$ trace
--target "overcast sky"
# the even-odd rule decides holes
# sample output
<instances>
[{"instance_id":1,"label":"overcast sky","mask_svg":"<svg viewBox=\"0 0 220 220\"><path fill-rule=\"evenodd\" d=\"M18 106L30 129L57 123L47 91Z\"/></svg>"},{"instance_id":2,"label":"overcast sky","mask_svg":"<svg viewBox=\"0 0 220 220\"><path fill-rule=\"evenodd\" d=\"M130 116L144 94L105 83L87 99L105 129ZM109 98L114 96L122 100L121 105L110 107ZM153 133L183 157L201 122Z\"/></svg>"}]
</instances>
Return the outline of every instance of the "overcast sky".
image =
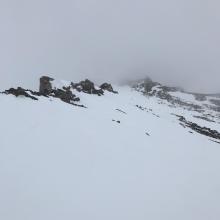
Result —
<instances>
[{"instance_id":1,"label":"overcast sky","mask_svg":"<svg viewBox=\"0 0 220 220\"><path fill-rule=\"evenodd\" d=\"M0 0L0 88L19 85L23 85L31 88L37 85L37 80L40 75L49 73L54 77L70 80L78 80L87 77L97 81L110 81L130 76L137 77L144 75L149 75L164 82L179 84L196 91L215 92L220 92L220 4L218 0L109 0Z\"/></svg>"}]
</instances>

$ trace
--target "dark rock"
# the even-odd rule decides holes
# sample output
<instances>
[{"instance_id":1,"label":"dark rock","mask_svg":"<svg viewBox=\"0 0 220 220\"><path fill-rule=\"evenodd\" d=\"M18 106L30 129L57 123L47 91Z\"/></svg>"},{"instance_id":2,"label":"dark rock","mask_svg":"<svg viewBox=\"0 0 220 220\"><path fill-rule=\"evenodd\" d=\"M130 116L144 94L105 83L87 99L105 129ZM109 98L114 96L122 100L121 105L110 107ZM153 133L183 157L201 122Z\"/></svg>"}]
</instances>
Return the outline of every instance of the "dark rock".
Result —
<instances>
[{"instance_id":1,"label":"dark rock","mask_svg":"<svg viewBox=\"0 0 220 220\"><path fill-rule=\"evenodd\" d=\"M71 82L71 88L78 91L78 92L82 92L82 87L79 83L75 83Z\"/></svg>"},{"instance_id":2,"label":"dark rock","mask_svg":"<svg viewBox=\"0 0 220 220\"><path fill-rule=\"evenodd\" d=\"M68 87L63 86L63 90L67 91L70 90L71 90L71 86L66 86Z\"/></svg>"},{"instance_id":3,"label":"dark rock","mask_svg":"<svg viewBox=\"0 0 220 220\"><path fill-rule=\"evenodd\" d=\"M178 87L174 87L164 86L159 83L153 81L149 78L147 78L143 80L138 82L132 86L134 89L138 91L143 93L144 95L152 97L153 96L154 96L161 99L161 100L165 100L171 104L170 107L174 107L179 106L185 109L192 110L199 112L202 112L203 109L202 106L195 104L187 102L170 94L170 92L177 92L188 93L183 90L183 89ZM215 107L215 111L217 111L220 109L216 109L219 107ZM189 93L187 94L191 94L195 95L193 93Z\"/></svg>"},{"instance_id":4,"label":"dark rock","mask_svg":"<svg viewBox=\"0 0 220 220\"><path fill-rule=\"evenodd\" d=\"M50 95L50 94L52 91L53 90L52 87L51 81L55 80L47 76L42 76L40 79L40 85L39 92L44 95Z\"/></svg>"},{"instance_id":5,"label":"dark rock","mask_svg":"<svg viewBox=\"0 0 220 220\"><path fill-rule=\"evenodd\" d=\"M49 95L54 97L57 98L58 98L62 101L69 104L80 107L86 108L86 106L77 104L73 102L79 102L80 100L80 98L73 94L71 90L69 88L65 88L65 90L60 89L56 89L52 91L53 92Z\"/></svg>"},{"instance_id":6,"label":"dark rock","mask_svg":"<svg viewBox=\"0 0 220 220\"><path fill-rule=\"evenodd\" d=\"M92 94L95 94L99 96L104 95L104 91L101 89L94 89L93 91L92 89Z\"/></svg>"},{"instance_id":7,"label":"dark rock","mask_svg":"<svg viewBox=\"0 0 220 220\"><path fill-rule=\"evenodd\" d=\"M32 95L37 96L41 96L44 95L39 92L34 91L30 90L25 90L31 93Z\"/></svg>"},{"instance_id":8,"label":"dark rock","mask_svg":"<svg viewBox=\"0 0 220 220\"><path fill-rule=\"evenodd\" d=\"M82 107L86 107L83 105L79 105L73 102L79 102L80 100L80 98L76 97L77 96L73 94L70 88L72 87L63 87L63 89L52 89L52 86L50 82L51 81L54 79L44 76L45 77L41 77L40 82L41 82L40 87L40 92L38 92L30 90L26 90L20 87L16 88L18 89L12 88L9 89L2 93L5 94L11 94L17 97L20 96L22 96L30 98L34 100L38 100L39 99L34 96L43 96L48 97L46 98L53 97L58 98L64 102L71 104L75 106Z\"/></svg>"},{"instance_id":9,"label":"dark rock","mask_svg":"<svg viewBox=\"0 0 220 220\"><path fill-rule=\"evenodd\" d=\"M127 113L121 110L121 109L117 109L115 110L124 114L128 114Z\"/></svg>"},{"instance_id":10,"label":"dark rock","mask_svg":"<svg viewBox=\"0 0 220 220\"><path fill-rule=\"evenodd\" d=\"M112 121L117 123L120 124L121 123L118 119L117 121L113 119Z\"/></svg>"},{"instance_id":11,"label":"dark rock","mask_svg":"<svg viewBox=\"0 0 220 220\"><path fill-rule=\"evenodd\" d=\"M153 92L153 89L156 85L163 93L173 92L175 92L179 91L183 92L185 91L181 88L177 87L166 86L159 84L161 83L155 82L151 79L152 78L146 77L146 78L140 81L136 82L131 86L139 91L141 91L145 94L150 95L155 95L151 93Z\"/></svg>"},{"instance_id":12,"label":"dark rock","mask_svg":"<svg viewBox=\"0 0 220 220\"><path fill-rule=\"evenodd\" d=\"M220 140L220 133L218 131L214 130L211 129L206 127L202 127L197 124L186 120L185 117L176 115L179 119L179 121L187 127L191 129L196 132L209 137Z\"/></svg>"},{"instance_id":13,"label":"dark rock","mask_svg":"<svg viewBox=\"0 0 220 220\"><path fill-rule=\"evenodd\" d=\"M20 87L16 88L18 89L13 88L9 88L11 89L5 91L4 93L7 94L11 94L17 97L20 96L22 96L33 99L34 100L38 100L36 97L32 96L29 94L28 95L28 90L26 90Z\"/></svg>"},{"instance_id":14,"label":"dark rock","mask_svg":"<svg viewBox=\"0 0 220 220\"><path fill-rule=\"evenodd\" d=\"M146 78L143 83L144 89L146 93L148 93L152 91L152 88L158 85L161 85L159 83L155 82L153 82L150 78Z\"/></svg>"},{"instance_id":15,"label":"dark rock","mask_svg":"<svg viewBox=\"0 0 220 220\"><path fill-rule=\"evenodd\" d=\"M95 91L94 83L87 79L85 81L81 81L80 84L82 88L82 90L90 94L94 93L93 92L94 89Z\"/></svg>"},{"instance_id":16,"label":"dark rock","mask_svg":"<svg viewBox=\"0 0 220 220\"><path fill-rule=\"evenodd\" d=\"M136 107L143 111L147 109L141 106L137 105L136 106Z\"/></svg>"},{"instance_id":17,"label":"dark rock","mask_svg":"<svg viewBox=\"0 0 220 220\"><path fill-rule=\"evenodd\" d=\"M118 93L116 90L115 92L111 84L105 83L104 83L99 87L103 90L104 90L117 94Z\"/></svg>"},{"instance_id":18,"label":"dark rock","mask_svg":"<svg viewBox=\"0 0 220 220\"><path fill-rule=\"evenodd\" d=\"M160 92L159 90L156 94L156 96L160 98L161 99L167 100L169 102L173 101L173 97L168 93L163 91L162 89Z\"/></svg>"},{"instance_id":19,"label":"dark rock","mask_svg":"<svg viewBox=\"0 0 220 220\"><path fill-rule=\"evenodd\" d=\"M80 99L79 98L75 98L77 97L70 91L72 90L66 90L56 89L55 91L54 89L52 93L54 97L58 98L67 103L71 103L75 101L80 101Z\"/></svg>"},{"instance_id":20,"label":"dark rock","mask_svg":"<svg viewBox=\"0 0 220 220\"><path fill-rule=\"evenodd\" d=\"M104 93L102 89L96 89L94 83L87 79L84 81L82 81L78 83L71 83L71 87L74 89L75 89L79 92L83 92L89 94L95 94L100 96L104 94Z\"/></svg>"},{"instance_id":21,"label":"dark rock","mask_svg":"<svg viewBox=\"0 0 220 220\"><path fill-rule=\"evenodd\" d=\"M147 94L151 92L153 87L160 85L160 84L151 80L151 78L147 77L145 79L140 82L136 85L132 86L134 87L138 89L138 90L140 89L144 89L143 93L146 94Z\"/></svg>"},{"instance_id":22,"label":"dark rock","mask_svg":"<svg viewBox=\"0 0 220 220\"><path fill-rule=\"evenodd\" d=\"M75 97L73 101L78 102L80 101L80 98L79 97Z\"/></svg>"}]
</instances>

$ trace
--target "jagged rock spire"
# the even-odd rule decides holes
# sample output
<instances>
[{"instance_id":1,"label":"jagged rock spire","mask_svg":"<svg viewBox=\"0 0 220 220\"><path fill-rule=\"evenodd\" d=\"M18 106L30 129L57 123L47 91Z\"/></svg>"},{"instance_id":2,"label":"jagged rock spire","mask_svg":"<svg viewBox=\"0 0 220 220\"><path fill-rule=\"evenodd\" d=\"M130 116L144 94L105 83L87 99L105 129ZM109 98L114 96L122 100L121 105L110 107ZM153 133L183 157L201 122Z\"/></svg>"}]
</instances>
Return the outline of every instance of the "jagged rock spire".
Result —
<instances>
[{"instance_id":1,"label":"jagged rock spire","mask_svg":"<svg viewBox=\"0 0 220 220\"><path fill-rule=\"evenodd\" d=\"M47 76L42 76L40 79L40 85L39 92L44 95L49 95L52 91L52 86L51 81L55 80L54 79Z\"/></svg>"}]
</instances>

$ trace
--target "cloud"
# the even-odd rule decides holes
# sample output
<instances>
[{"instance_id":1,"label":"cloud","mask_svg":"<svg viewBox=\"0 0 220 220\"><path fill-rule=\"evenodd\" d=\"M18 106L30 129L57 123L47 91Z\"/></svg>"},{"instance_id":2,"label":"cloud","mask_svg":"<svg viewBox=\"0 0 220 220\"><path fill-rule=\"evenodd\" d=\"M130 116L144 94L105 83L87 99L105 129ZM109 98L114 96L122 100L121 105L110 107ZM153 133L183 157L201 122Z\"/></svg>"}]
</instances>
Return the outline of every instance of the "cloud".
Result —
<instances>
[{"instance_id":1,"label":"cloud","mask_svg":"<svg viewBox=\"0 0 220 220\"><path fill-rule=\"evenodd\" d=\"M218 11L220 4L217 0L208 1L202 0L174 0L156 0L152 1L140 0L65 0L61 1L55 0L6 0L0 2L0 21L1 33L0 44L1 48L0 55L1 62L0 69L0 88L7 87L22 83L26 86L33 87L37 85L36 81L41 74L50 73L55 77L73 80L77 80L87 77L98 81L105 80L115 81L114 80L129 76L149 75L166 83L182 85L192 90L210 92L220 92L219 86L220 74L219 75L220 65L219 59L220 55L220 31L219 27L220 16Z\"/></svg>"}]
</instances>

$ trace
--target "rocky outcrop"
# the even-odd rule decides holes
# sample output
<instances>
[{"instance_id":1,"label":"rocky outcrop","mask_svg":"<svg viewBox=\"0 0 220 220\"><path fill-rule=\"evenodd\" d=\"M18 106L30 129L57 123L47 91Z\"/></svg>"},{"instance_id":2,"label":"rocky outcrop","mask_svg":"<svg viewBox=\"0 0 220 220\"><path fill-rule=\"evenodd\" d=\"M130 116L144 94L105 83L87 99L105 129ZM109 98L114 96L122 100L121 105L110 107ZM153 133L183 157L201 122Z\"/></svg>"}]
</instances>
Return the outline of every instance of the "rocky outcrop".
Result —
<instances>
[{"instance_id":1,"label":"rocky outcrop","mask_svg":"<svg viewBox=\"0 0 220 220\"><path fill-rule=\"evenodd\" d=\"M33 99L33 100L37 100L39 99L33 96L28 93L29 92L33 94L35 92L29 91L31 90L26 90L20 87L16 88L18 89L13 88L9 88L11 89L5 91L4 94L11 94L17 97L20 96L22 96ZM37 93L36 94L37 96Z\"/></svg>"},{"instance_id":2,"label":"rocky outcrop","mask_svg":"<svg viewBox=\"0 0 220 220\"><path fill-rule=\"evenodd\" d=\"M84 107L85 106L78 105L74 103L80 101L80 100L76 95L72 93L70 85L69 87L63 87L63 89L55 88L53 88L52 83L51 83L54 79L47 76L42 76L40 79L40 88L39 90L40 94L44 95L45 96L51 96L57 98L58 98L64 102L75 105L82 107Z\"/></svg>"},{"instance_id":3,"label":"rocky outcrop","mask_svg":"<svg viewBox=\"0 0 220 220\"><path fill-rule=\"evenodd\" d=\"M40 81L39 92L34 91L30 90L26 90L20 87L16 89L12 88L3 92L6 94L11 94L16 96L22 96L30 98L34 100L38 100L39 99L35 97L37 96L41 96L58 98L64 102L82 107L86 107L85 106L76 104L73 102L79 102L80 100L74 93L73 95L73 90L77 90L79 92L83 92L89 94L95 94L99 96L104 95L104 90L110 91L111 92L116 93L118 92L114 91L111 85L106 83L102 84L102 88L99 88L95 87L94 83L91 81L87 79L78 83L72 83L70 84L72 85L61 88L53 88L52 82L54 79L47 76L41 76Z\"/></svg>"},{"instance_id":4,"label":"rocky outcrop","mask_svg":"<svg viewBox=\"0 0 220 220\"><path fill-rule=\"evenodd\" d=\"M167 100L169 102L173 102L174 100L174 99L169 93L162 90L157 92L156 91L152 93L153 96L155 92L155 96L160 98L161 99Z\"/></svg>"},{"instance_id":5,"label":"rocky outcrop","mask_svg":"<svg viewBox=\"0 0 220 220\"><path fill-rule=\"evenodd\" d=\"M80 100L76 95L72 93L71 88L72 87L65 87L62 89L53 89L52 86L51 81L53 81L53 79L49 77L45 76L44 76L40 78L40 91L38 92L30 90L22 89L24 88L19 87L16 89L12 88L2 93L7 94L11 94L17 97L20 96L22 96L33 99L34 100L38 100L37 96L53 97L58 98L62 101L67 103L81 107L85 107L86 106L76 104L73 102L79 102Z\"/></svg>"},{"instance_id":6,"label":"rocky outcrop","mask_svg":"<svg viewBox=\"0 0 220 220\"><path fill-rule=\"evenodd\" d=\"M186 120L186 118L182 116L178 116L177 114L177 118L178 117L180 122L183 124L180 124L191 129L196 132L209 137L220 140L220 133L218 131L214 130L211 129L206 127L202 127L197 124Z\"/></svg>"},{"instance_id":7,"label":"rocky outcrop","mask_svg":"<svg viewBox=\"0 0 220 220\"><path fill-rule=\"evenodd\" d=\"M149 95L151 96L156 94L159 90L161 95L162 92L163 93L167 95L170 92L176 92L178 91L183 92L185 91L181 88L177 87L165 86L157 82L152 81L152 79L148 77L143 80L138 82L133 85L133 88L137 89L138 91L142 91L144 94Z\"/></svg>"},{"instance_id":8,"label":"rocky outcrop","mask_svg":"<svg viewBox=\"0 0 220 220\"><path fill-rule=\"evenodd\" d=\"M52 85L51 83L54 79L47 76L42 76L40 79L40 85L39 92L44 95L50 95L50 94L52 91L53 90Z\"/></svg>"},{"instance_id":9,"label":"rocky outcrop","mask_svg":"<svg viewBox=\"0 0 220 220\"><path fill-rule=\"evenodd\" d=\"M151 80L151 78L147 77L144 79L133 83L132 87L139 91L141 91L145 94L150 94L148 93L152 92L152 88L156 86L160 85L160 84Z\"/></svg>"},{"instance_id":10,"label":"rocky outcrop","mask_svg":"<svg viewBox=\"0 0 220 220\"><path fill-rule=\"evenodd\" d=\"M77 95L75 95L71 92L72 91L68 89L64 90L60 89L55 89L57 90L53 90L51 94L53 96L60 99L65 102L71 104L72 104L72 103L77 101L77 102L81 100L75 96Z\"/></svg>"},{"instance_id":11,"label":"rocky outcrop","mask_svg":"<svg viewBox=\"0 0 220 220\"><path fill-rule=\"evenodd\" d=\"M75 88L78 92L82 92L90 94L95 94L100 96L104 94L104 91L101 89L96 89L95 86L93 82L87 79L78 83L71 83L71 86L74 90Z\"/></svg>"},{"instance_id":12,"label":"rocky outcrop","mask_svg":"<svg viewBox=\"0 0 220 220\"><path fill-rule=\"evenodd\" d=\"M79 92L83 92L89 94L95 94L99 96L104 95L104 91L108 91L114 93L114 94L118 94L118 92L114 90L111 84L107 83L103 83L99 88L95 86L95 84L91 81L87 79L78 83L71 83L71 88L78 91Z\"/></svg>"},{"instance_id":13,"label":"rocky outcrop","mask_svg":"<svg viewBox=\"0 0 220 220\"><path fill-rule=\"evenodd\" d=\"M105 91L111 92L117 94L119 93L116 91L115 92L111 84L107 83L104 83L99 87L103 90L107 90Z\"/></svg>"},{"instance_id":14,"label":"rocky outcrop","mask_svg":"<svg viewBox=\"0 0 220 220\"><path fill-rule=\"evenodd\" d=\"M153 81L149 78L147 78L133 85L133 88L138 91L143 93L145 95L150 97L154 96L162 100L164 100L168 102L174 107L175 107L179 106L184 108L185 109L191 110L195 111L200 112L202 111L202 107L199 105L193 103L187 102L182 99L179 98L172 95L172 92L177 92L186 93L182 88L176 87L165 86L159 83ZM203 98L205 98L201 96L203 95L199 96L196 97L201 99ZM188 93L186 94L190 94L192 93Z\"/></svg>"}]
</instances>

